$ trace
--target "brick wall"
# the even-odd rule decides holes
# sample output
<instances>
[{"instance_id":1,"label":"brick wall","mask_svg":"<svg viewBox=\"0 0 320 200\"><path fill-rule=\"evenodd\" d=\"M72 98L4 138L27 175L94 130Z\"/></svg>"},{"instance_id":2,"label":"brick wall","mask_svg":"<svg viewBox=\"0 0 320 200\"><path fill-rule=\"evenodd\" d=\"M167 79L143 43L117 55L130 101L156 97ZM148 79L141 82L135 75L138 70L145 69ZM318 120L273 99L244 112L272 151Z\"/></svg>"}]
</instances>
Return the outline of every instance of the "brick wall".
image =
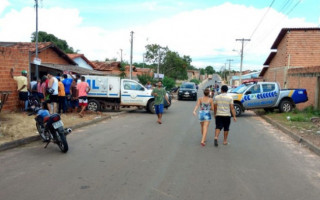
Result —
<instances>
[{"instance_id":1,"label":"brick wall","mask_svg":"<svg viewBox=\"0 0 320 200\"><path fill-rule=\"evenodd\" d=\"M28 57L29 59L28 51L24 50L6 48L0 47L0 91L9 91L13 92L9 95L9 97L2 110L4 111L7 110L13 110L17 107L18 103L18 99L17 86L16 81L13 80L10 75L10 69L14 67L14 75L17 76L21 75L21 70L25 70L29 71L29 66Z\"/></svg>"},{"instance_id":2,"label":"brick wall","mask_svg":"<svg viewBox=\"0 0 320 200\"><path fill-rule=\"evenodd\" d=\"M304 103L296 105L298 109L302 109L308 107L308 106L312 106L318 109L320 109L317 104L318 104L319 99L318 98L318 90L319 88L318 77L320 77L320 66L317 66L313 67L307 67L295 68L289 70L288 75L288 87L291 88L305 88L307 91L308 97L308 101Z\"/></svg>"},{"instance_id":3,"label":"brick wall","mask_svg":"<svg viewBox=\"0 0 320 200\"><path fill-rule=\"evenodd\" d=\"M285 82L287 83L286 88L303 88L307 89L309 100L305 103L296 106L301 109L311 105L317 108L318 96L317 90L318 90L318 74L320 70L320 32L319 30L302 30L292 30L287 32L278 45L276 54L269 64L269 67L262 78L266 81L274 81L279 83L283 89L285 86ZM291 66L288 71L287 66ZM319 67L311 67L313 66L319 66Z\"/></svg>"},{"instance_id":4,"label":"brick wall","mask_svg":"<svg viewBox=\"0 0 320 200\"><path fill-rule=\"evenodd\" d=\"M29 73L29 53L28 49L20 49L4 47L0 47L0 91L10 91L12 92L9 97L2 110L5 111L16 110L18 105L18 97L17 86L16 82L10 76L10 69L14 67L15 68L14 73L15 76L21 75L21 70L27 70ZM69 64L67 60L57 54L51 47L39 53L39 57L43 63L65 64Z\"/></svg>"}]
</instances>

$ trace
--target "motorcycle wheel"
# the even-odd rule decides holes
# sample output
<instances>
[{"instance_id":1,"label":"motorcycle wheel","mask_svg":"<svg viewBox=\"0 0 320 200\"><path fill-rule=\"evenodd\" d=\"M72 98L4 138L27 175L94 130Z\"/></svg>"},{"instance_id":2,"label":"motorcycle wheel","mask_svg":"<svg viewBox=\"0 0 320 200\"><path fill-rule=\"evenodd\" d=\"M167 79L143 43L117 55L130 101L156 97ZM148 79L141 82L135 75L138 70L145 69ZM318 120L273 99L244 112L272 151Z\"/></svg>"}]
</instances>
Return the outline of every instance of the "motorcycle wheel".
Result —
<instances>
[{"instance_id":1,"label":"motorcycle wheel","mask_svg":"<svg viewBox=\"0 0 320 200\"><path fill-rule=\"evenodd\" d=\"M62 152L65 153L68 151L68 145L64 132L63 128L62 130L58 130L56 131L57 135L57 144Z\"/></svg>"},{"instance_id":2,"label":"motorcycle wheel","mask_svg":"<svg viewBox=\"0 0 320 200\"><path fill-rule=\"evenodd\" d=\"M43 127L38 123L36 123L36 127L41 139L42 139L43 142L47 142L48 140L44 131L45 128Z\"/></svg>"}]
</instances>

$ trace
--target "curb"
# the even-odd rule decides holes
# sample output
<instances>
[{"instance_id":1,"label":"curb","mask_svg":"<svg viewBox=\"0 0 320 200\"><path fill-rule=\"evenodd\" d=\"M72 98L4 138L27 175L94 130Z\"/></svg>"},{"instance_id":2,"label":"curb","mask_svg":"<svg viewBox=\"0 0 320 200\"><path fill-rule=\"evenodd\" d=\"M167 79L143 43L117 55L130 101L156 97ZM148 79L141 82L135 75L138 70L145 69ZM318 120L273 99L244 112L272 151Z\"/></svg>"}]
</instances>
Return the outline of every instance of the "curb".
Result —
<instances>
[{"instance_id":1,"label":"curb","mask_svg":"<svg viewBox=\"0 0 320 200\"><path fill-rule=\"evenodd\" d=\"M310 150L319 156L320 156L320 148L310 142L309 140L305 139L302 137L293 132L289 129L279 123L264 115L257 115L264 119L269 123L275 127L279 129L283 132L290 136L292 138L299 143L303 144L304 145Z\"/></svg>"},{"instance_id":2,"label":"curb","mask_svg":"<svg viewBox=\"0 0 320 200\"><path fill-rule=\"evenodd\" d=\"M40 136L38 135L34 135L36 136L31 136L24 138L20 139L5 143L0 145L0 152L3 151L18 147L24 145L40 140ZM91 120L91 121L86 122L79 124L74 125L67 128L71 128L73 130L77 129L90 125L100 122L105 120L110 119L115 116L120 116L118 115L124 114L129 112L131 111L121 111L121 112L107 116Z\"/></svg>"}]
</instances>

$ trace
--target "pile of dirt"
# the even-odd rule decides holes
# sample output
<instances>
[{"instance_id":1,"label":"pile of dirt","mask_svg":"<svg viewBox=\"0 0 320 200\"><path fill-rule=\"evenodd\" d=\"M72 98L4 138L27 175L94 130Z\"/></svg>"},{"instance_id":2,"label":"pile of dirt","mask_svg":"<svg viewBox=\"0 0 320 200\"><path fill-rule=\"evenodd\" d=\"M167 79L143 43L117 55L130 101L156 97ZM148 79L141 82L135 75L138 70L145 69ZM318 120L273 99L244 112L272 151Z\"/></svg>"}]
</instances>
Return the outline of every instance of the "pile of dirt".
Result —
<instances>
[{"instance_id":1,"label":"pile of dirt","mask_svg":"<svg viewBox=\"0 0 320 200\"><path fill-rule=\"evenodd\" d=\"M0 113L0 144L23 138L30 136L33 136L38 134L35 124L34 116L29 116L24 113ZM68 127L85 122L108 115L107 113L91 113L87 112L83 118L80 118L77 113L73 113L61 114L61 117L65 127Z\"/></svg>"}]
</instances>

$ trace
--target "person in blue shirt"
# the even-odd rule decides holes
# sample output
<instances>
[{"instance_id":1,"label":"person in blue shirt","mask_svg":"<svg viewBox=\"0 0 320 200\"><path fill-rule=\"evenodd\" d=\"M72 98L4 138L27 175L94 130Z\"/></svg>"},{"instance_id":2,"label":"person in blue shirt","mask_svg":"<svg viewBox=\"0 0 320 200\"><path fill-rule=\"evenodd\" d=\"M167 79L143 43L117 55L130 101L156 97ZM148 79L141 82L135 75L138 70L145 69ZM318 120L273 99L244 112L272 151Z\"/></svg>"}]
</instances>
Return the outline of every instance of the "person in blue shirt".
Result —
<instances>
[{"instance_id":1,"label":"person in blue shirt","mask_svg":"<svg viewBox=\"0 0 320 200\"><path fill-rule=\"evenodd\" d=\"M64 80L62 82L64 86L65 90L65 94L67 99L67 110L71 107L70 104L71 99L70 88L73 80L72 78L68 78L68 75L67 74L63 74L63 76Z\"/></svg>"}]
</instances>

